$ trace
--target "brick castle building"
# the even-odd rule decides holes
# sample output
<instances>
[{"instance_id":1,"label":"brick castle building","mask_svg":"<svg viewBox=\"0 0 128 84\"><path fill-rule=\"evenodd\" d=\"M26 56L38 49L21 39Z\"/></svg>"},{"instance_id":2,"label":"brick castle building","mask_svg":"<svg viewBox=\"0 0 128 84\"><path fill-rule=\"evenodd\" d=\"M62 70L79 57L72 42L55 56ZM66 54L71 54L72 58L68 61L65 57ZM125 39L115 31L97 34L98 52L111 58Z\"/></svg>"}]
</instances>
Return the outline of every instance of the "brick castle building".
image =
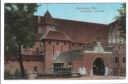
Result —
<instances>
[{"instance_id":1,"label":"brick castle building","mask_svg":"<svg viewBox=\"0 0 128 84\"><path fill-rule=\"evenodd\" d=\"M113 22L108 25L95 23L77 21L61 19L53 18L49 12L47 11L44 16L33 16L33 23L35 27L36 31L36 40L35 45L31 48L25 48L27 49L22 48L22 52L24 68L26 69L27 73L32 73L35 69L39 73L45 74L56 73L56 68L61 68L69 66L71 67L71 72L78 73L78 70L80 66L82 66L86 67L87 71L87 75L93 76L94 75L104 75L106 71L106 66L108 69L108 75L125 75L126 73L126 48L125 50L126 44L124 39L120 37L120 33L118 28L117 25L118 21ZM5 58L5 70L8 70L12 72L10 73L14 73L16 69L19 69L19 64L14 56L10 56L9 58Z\"/></svg>"}]
</instances>

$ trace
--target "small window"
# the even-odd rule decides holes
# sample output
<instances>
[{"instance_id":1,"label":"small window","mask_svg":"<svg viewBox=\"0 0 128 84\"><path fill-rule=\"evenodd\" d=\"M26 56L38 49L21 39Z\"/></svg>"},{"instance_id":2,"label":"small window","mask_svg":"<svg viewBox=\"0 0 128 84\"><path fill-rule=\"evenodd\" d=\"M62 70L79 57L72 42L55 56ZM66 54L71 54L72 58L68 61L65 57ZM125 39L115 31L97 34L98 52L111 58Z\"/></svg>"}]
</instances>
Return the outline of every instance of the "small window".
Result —
<instances>
[{"instance_id":1,"label":"small window","mask_svg":"<svg viewBox=\"0 0 128 84\"><path fill-rule=\"evenodd\" d=\"M120 46L118 46L118 49L120 49Z\"/></svg>"},{"instance_id":2,"label":"small window","mask_svg":"<svg viewBox=\"0 0 128 84\"><path fill-rule=\"evenodd\" d=\"M71 65L70 61L68 64L69 65Z\"/></svg>"},{"instance_id":3,"label":"small window","mask_svg":"<svg viewBox=\"0 0 128 84\"><path fill-rule=\"evenodd\" d=\"M70 43L69 45L69 50L70 48Z\"/></svg>"},{"instance_id":4,"label":"small window","mask_svg":"<svg viewBox=\"0 0 128 84\"><path fill-rule=\"evenodd\" d=\"M63 48L62 44L61 47L61 53L63 49Z\"/></svg>"},{"instance_id":5,"label":"small window","mask_svg":"<svg viewBox=\"0 0 128 84\"><path fill-rule=\"evenodd\" d=\"M26 62L29 62L29 60L26 60Z\"/></svg>"},{"instance_id":6,"label":"small window","mask_svg":"<svg viewBox=\"0 0 128 84\"><path fill-rule=\"evenodd\" d=\"M115 57L115 63L118 63L118 59L119 58Z\"/></svg>"},{"instance_id":7,"label":"small window","mask_svg":"<svg viewBox=\"0 0 128 84\"><path fill-rule=\"evenodd\" d=\"M15 62L15 60L13 59L10 61Z\"/></svg>"},{"instance_id":8,"label":"small window","mask_svg":"<svg viewBox=\"0 0 128 84\"><path fill-rule=\"evenodd\" d=\"M74 44L71 45L74 46Z\"/></svg>"},{"instance_id":9,"label":"small window","mask_svg":"<svg viewBox=\"0 0 128 84\"><path fill-rule=\"evenodd\" d=\"M126 59L127 58L123 57L123 63L126 63Z\"/></svg>"},{"instance_id":10,"label":"small window","mask_svg":"<svg viewBox=\"0 0 128 84\"><path fill-rule=\"evenodd\" d=\"M34 69L34 71L37 71L37 66L35 66Z\"/></svg>"},{"instance_id":11,"label":"small window","mask_svg":"<svg viewBox=\"0 0 128 84\"><path fill-rule=\"evenodd\" d=\"M66 45L65 41L64 44L65 45Z\"/></svg>"},{"instance_id":12,"label":"small window","mask_svg":"<svg viewBox=\"0 0 128 84\"><path fill-rule=\"evenodd\" d=\"M60 42L56 42L57 46L59 43Z\"/></svg>"},{"instance_id":13,"label":"small window","mask_svg":"<svg viewBox=\"0 0 128 84\"><path fill-rule=\"evenodd\" d=\"M51 44L51 41L49 41L48 44Z\"/></svg>"}]
</instances>

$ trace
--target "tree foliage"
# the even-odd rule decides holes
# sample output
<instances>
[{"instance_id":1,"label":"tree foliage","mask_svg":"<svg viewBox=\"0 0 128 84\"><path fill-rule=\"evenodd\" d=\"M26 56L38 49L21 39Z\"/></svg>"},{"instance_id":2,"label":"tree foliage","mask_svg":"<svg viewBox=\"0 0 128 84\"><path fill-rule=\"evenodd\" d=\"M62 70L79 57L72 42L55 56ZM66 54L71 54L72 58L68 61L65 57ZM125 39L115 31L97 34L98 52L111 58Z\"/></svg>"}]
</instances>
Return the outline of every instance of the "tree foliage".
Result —
<instances>
[{"instance_id":1,"label":"tree foliage","mask_svg":"<svg viewBox=\"0 0 128 84\"><path fill-rule=\"evenodd\" d=\"M4 73L4 79L8 80L6 79L12 79L13 78L11 73L9 72L11 71L5 70Z\"/></svg>"},{"instance_id":2,"label":"tree foliage","mask_svg":"<svg viewBox=\"0 0 128 84\"><path fill-rule=\"evenodd\" d=\"M17 49L15 48L19 45L23 45L24 47L31 46L32 46L34 41L35 35L35 31L31 23L31 18L33 14L36 10L38 6L37 4L5 4L5 44L6 48L4 49L11 49L9 50Z\"/></svg>"},{"instance_id":3,"label":"tree foliage","mask_svg":"<svg viewBox=\"0 0 128 84\"><path fill-rule=\"evenodd\" d=\"M24 47L31 47L33 45L35 38L35 30L33 25L31 19L38 6L37 4L20 4L14 3L16 4L11 4L7 3L6 5L5 3L5 56L9 53L15 53L15 55L16 55L20 65L21 72L21 74L23 78L25 76L24 72L24 67L22 61L21 49L22 45Z\"/></svg>"},{"instance_id":4,"label":"tree foliage","mask_svg":"<svg viewBox=\"0 0 128 84\"><path fill-rule=\"evenodd\" d=\"M121 8L119 9L118 10L119 14L120 15L116 16L116 20L118 21L117 27L119 28L121 34L121 38L122 36L125 40L126 38L126 3L123 3Z\"/></svg>"}]
</instances>

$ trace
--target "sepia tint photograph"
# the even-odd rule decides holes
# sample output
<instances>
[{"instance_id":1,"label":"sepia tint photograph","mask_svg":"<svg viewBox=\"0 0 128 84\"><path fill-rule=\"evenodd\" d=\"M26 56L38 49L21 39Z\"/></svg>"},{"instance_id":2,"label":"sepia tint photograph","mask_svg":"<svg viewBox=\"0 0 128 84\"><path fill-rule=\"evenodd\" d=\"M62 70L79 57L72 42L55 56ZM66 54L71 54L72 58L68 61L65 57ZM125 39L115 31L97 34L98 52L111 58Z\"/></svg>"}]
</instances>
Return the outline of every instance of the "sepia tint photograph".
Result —
<instances>
[{"instance_id":1,"label":"sepia tint photograph","mask_svg":"<svg viewBox=\"0 0 128 84\"><path fill-rule=\"evenodd\" d=\"M20 80L18 79L32 80L41 79L39 80L50 79L57 79L78 80L101 80L110 79L108 80L115 79L125 79L126 75L126 3L29 3L5 3L4 6L4 80Z\"/></svg>"}]
</instances>

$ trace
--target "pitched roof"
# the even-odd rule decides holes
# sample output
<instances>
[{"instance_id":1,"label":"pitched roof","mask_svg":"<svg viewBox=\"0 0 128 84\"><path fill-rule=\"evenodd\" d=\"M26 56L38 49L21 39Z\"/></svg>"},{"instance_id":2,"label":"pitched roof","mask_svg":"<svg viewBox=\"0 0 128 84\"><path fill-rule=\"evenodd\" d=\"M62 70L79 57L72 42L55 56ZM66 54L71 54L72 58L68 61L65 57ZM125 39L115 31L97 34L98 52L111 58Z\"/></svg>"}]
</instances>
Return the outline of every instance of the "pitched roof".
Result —
<instances>
[{"instance_id":1,"label":"pitched roof","mask_svg":"<svg viewBox=\"0 0 128 84\"><path fill-rule=\"evenodd\" d=\"M61 53L54 61L54 63L66 63L67 61L67 63L72 61L73 60L82 60L83 57L82 52L84 50L80 49L76 49L74 50L73 50Z\"/></svg>"},{"instance_id":2,"label":"pitched roof","mask_svg":"<svg viewBox=\"0 0 128 84\"><path fill-rule=\"evenodd\" d=\"M105 42L108 36L108 30L107 25L94 23L84 22L76 21L68 20L58 19L54 19L54 21L60 25L60 31L64 32L65 34L71 38L73 42L82 43L87 42L91 42L95 41L99 38L101 40Z\"/></svg>"},{"instance_id":3,"label":"pitched roof","mask_svg":"<svg viewBox=\"0 0 128 84\"><path fill-rule=\"evenodd\" d=\"M57 25L54 21L54 20L49 12L50 11L46 11L45 15L43 16L45 17L41 17L41 24L46 24L53 25Z\"/></svg>"},{"instance_id":4,"label":"pitched roof","mask_svg":"<svg viewBox=\"0 0 128 84\"><path fill-rule=\"evenodd\" d=\"M59 25L59 31L64 32L66 36L68 36L73 42L80 43L90 42L89 43L96 41L98 39L99 39L103 42L106 43L107 41L108 36L108 32L109 28L108 25L96 23L86 22L79 21L69 20L55 18L51 18L55 21L53 22ZM41 17L42 20L46 18L42 17Z\"/></svg>"},{"instance_id":5,"label":"pitched roof","mask_svg":"<svg viewBox=\"0 0 128 84\"><path fill-rule=\"evenodd\" d=\"M71 41L71 39L66 35L62 32L58 31L48 31L50 32L46 35L47 36L42 39L56 40L60 40Z\"/></svg>"}]
</instances>

